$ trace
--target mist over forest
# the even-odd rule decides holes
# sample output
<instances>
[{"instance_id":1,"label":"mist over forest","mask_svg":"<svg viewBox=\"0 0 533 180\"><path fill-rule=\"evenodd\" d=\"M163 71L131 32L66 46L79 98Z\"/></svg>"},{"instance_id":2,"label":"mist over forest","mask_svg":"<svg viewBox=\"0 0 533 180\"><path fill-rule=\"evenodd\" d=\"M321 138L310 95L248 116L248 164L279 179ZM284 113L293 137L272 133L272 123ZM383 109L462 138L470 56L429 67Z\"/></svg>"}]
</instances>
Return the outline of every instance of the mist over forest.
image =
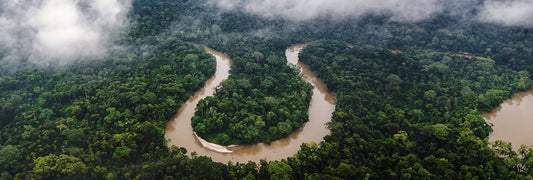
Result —
<instances>
[{"instance_id":1,"label":"mist over forest","mask_svg":"<svg viewBox=\"0 0 533 180\"><path fill-rule=\"evenodd\" d=\"M299 21L309 20L324 17L335 19L352 18L359 19L368 15L386 15L390 21L395 22L411 23L426 20L442 14L453 15L457 15L464 20L470 20L495 23L505 25L531 27L531 21L533 2L525 0L514 0L510 1L492 0L485 1L473 0L409 0L405 1L397 0L358 1L346 0L336 0L332 1L316 0L307 1L303 0L292 1L288 0L268 0L264 1L244 0L224 0L220 1L210 0L207 3L216 7L223 11L241 11L247 13L269 18L281 18Z\"/></svg>"},{"instance_id":2,"label":"mist over forest","mask_svg":"<svg viewBox=\"0 0 533 180\"><path fill-rule=\"evenodd\" d=\"M127 16L131 7L131 2L127 0L78 0L74 1L64 0L49 0L45 1L25 0L16 1L8 0L2 0L0 8L0 48L3 50L1 64L14 66L22 61L28 61L39 65L53 63L51 64L63 65L81 58L100 58L107 54L110 49L114 49L112 40L122 31L129 27L130 21Z\"/></svg>"},{"instance_id":3,"label":"mist over forest","mask_svg":"<svg viewBox=\"0 0 533 180\"><path fill-rule=\"evenodd\" d=\"M493 128L480 114L490 111L515 94L530 90L533 84L533 1L527 0L196 0L0 0L0 179L529 179L533 177L533 149L529 144L514 150L510 142L489 140ZM308 121L308 110L312 94L312 85L306 82L296 68L288 65L284 51L294 44L307 44L299 53L300 62L309 67L337 97L331 121L326 124L331 133L320 142L302 143L297 153L282 160L240 163L232 162L216 162L208 156L197 155L185 147L168 146L165 133L181 105L203 87L216 70L216 58L203 50L202 44L233 58L229 78L219 85L214 96L201 100L191 123L191 128L207 141L225 145L236 144L270 143L294 133Z\"/></svg>"},{"instance_id":4,"label":"mist over forest","mask_svg":"<svg viewBox=\"0 0 533 180\"><path fill-rule=\"evenodd\" d=\"M37 64L54 64L63 65L75 60L83 58L87 59L104 57L110 50L117 51L122 49L113 41L132 24L138 23L132 16L131 9L132 4L131 0L78 0L74 1L60 0L37 1L31 0L22 0L18 1L2 0L0 10L0 48L2 52L2 64L14 66L22 61L27 61ZM442 16L450 16L466 23L485 23L516 27L531 28L533 24L533 11L533 2L525 0L488 0L484 1L476 0L411 0L407 1L391 0L367 1L337 0L333 1L315 0L310 1L268 0L264 1L248 0L208 0L198 5L220 13L236 11L268 19L272 21L281 20L290 21L282 26L289 26L293 23L319 23L324 19L340 24L347 22L356 22L368 16L384 16L386 22L408 24L423 21L430 21ZM267 26L262 31L251 34L260 34L273 28ZM178 24L188 20L181 19L171 23Z\"/></svg>"}]
</instances>

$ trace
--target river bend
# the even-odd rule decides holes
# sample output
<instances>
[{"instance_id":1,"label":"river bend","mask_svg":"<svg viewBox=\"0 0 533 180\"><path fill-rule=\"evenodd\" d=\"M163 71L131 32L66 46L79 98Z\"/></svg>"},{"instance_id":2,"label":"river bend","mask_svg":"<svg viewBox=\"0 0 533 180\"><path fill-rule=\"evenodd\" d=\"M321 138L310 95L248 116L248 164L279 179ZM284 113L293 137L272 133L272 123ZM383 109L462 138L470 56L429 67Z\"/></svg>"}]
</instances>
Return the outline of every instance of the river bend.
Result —
<instances>
[{"instance_id":1,"label":"river bend","mask_svg":"<svg viewBox=\"0 0 533 180\"><path fill-rule=\"evenodd\" d=\"M215 74L211 78L207 80L204 87L197 92L186 102L179 108L177 113L171 120L167 122L165 133L165 138L169 140L167 144L169 147L173 145L186 148L189 154L193 152L200 156L209 156L215 161L225 163L229 161L244 163L250 161L259 162L262 158L268 161L279 160L292 156L297 153L302 143L313 142L321 142L325 136L331 133L325 124L331 120L332 114L335 109L336 100L333 94L328 91L324 83L305 65L298 61L298 54L305 46L305 44L297 44L286 49L286 56L289 65L296 65L305 76L307 81L313 85L313 93L308 111L309 121L305 123L297 130L293 132L287 137L277 140L271 142L271 144L260 143L248 145L240 145L236 147L229 147L220 146L206 142L196 136L192 129L191 122L197 103L205 97L213 95L217 86L229 77L229 72L232 61L227 55L206 47L205 50L216 57L217 66Z\"/></svg>"},{"instance_id":2,"label":"river bend","mask_svg":"<svg viewBox=\"0 0 533 180\"><path fill-rule=\"evenodd\" d=\"M511 142L514 150L518 150L522 144L530 146L533 145L533 134L531 130L533 126L533 111L530 110L533 108L533 90L528 91L515 94L512 98L506 100L490 112L482 114L482 116L487 122L492 124L493 132L489 136L489 141L493 142L497 140L501 140Z\"/></svg>"}]
</instances>

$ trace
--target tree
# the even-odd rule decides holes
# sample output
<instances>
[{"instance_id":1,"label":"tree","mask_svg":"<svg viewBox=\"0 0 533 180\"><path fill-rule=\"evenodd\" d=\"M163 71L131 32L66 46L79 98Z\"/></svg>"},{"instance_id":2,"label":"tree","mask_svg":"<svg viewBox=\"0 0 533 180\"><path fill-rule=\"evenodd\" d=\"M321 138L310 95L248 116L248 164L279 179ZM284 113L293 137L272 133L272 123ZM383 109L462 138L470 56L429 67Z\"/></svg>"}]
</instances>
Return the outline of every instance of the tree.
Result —
<instances>
[{"instance_id":1,"label":"tree","mask_svg":"<svg viewBox=\"0 0 533 180\"><path fill-rule=\"evenodd\" d=\"M120 146L122 147L117 147L114 153L113 154L113 159L116 160L117 160L122 163L128 162L131 159L129 159L132 152L132 149L126 146Z\"/></svg>"},{"instance_id":2,"label":"tree","mask_svg":"<svg viewBox=\"0 0 533 180\"><path fill-rule=\"evenodd\" d=\"M214 142L216 142L218 144L229 144L230 142L230 138L227 134L223 133L219 133L221 134L217 134L217 136L215 138Z\"/></svg>"},{"instance_id":3,"label":"tree","mask_svg":"<svg viewBox=\"0 0 533 180\"><path fill-rule=\"evenodd\" d=\"M157 95L153 94L155 93L148 91L144 94L143 94L142 98L144 101L145 102L149 104L151 104L155 103L158 99Z\"/></svg>"},{"instance_id":4,"label":"tree","mask_svg":"<svg viewBox=\"0 0 533 180\"><path fill-rule=\"evenodd\" d=\"M291 179L292 168L287 164L283 161L273 161L268 164L268 171L270 174L271 179L273 179L286 180Z\"/></svg>"},{"instance_id":5,"label":"tree","mask_svg":"<svg viewBox=\"0 0 533 180\"><path fill-rule=\"evenodd\" d=\"M451 128L447 128L449 127L443 124L435 124L434 126L433 124L431 130L433 135L438 138L442 140L446 140L447 137L449 133L450 129Z\"/></svg>"},{"instance_id":6,"label":"tree","mask_svg":"<svg viewBox=\"0 0 533 180\"><path fill-rule=\"evenodd\" d=\"M81 146L85 144L86 143L82 143L86 140L85 132L84 134L83 129L68 129L63 132L63 134L67 137L67 141L71 144L69 145L80 146Z\"/></svg>"},{"instance_id":7,"label":"tree","mask_svg":"<svg viewBox=\"0 0 533 180\"><path fill-rule=\"evenodd\" d=\"M398 87L402 84L402 80L398 75L394 74L390 74L385 78L385 82L386 81L388 85L391 89L396 91L400 89L400 87Z\"/></svg>"},{"instance_id":8,"label":"tree","mask_svg":"<svg viewBox=\"0 0 533 180\"><path fill-rule=\"evenodd\" d=\"M21 162L18 161L22 158L20 149L15 146L11 145L6 145L0 149L0 169L4 171L10 171L16 169L17 165Z\"/></svg>"},{"instance_id":9,"label":"tree","mask_svg":"<svg viewBox=\"0 0 533 180\"><path fill-rule=\"evenodd\" d=\"M87 173L88 169L86 165L82 162L80 158L68 155L62 154L58 156L54 155L55 154L51 154L43 157L39 157L34 160L35 166L33 170L35 173L45 178L51 178L69 176L67 177L72 177Z\"/></svg>"},{"instance_id":10,"label":"tree","mask_svg":"<svg viewBox=\"0 0 533 180\"><path fill-rule=\"evenodd\" d=\"M187 62L192 63L197 61L199 60L199 56L195 54L187 54L184 59L186 63Z\"/></svg>"}]
</instances>

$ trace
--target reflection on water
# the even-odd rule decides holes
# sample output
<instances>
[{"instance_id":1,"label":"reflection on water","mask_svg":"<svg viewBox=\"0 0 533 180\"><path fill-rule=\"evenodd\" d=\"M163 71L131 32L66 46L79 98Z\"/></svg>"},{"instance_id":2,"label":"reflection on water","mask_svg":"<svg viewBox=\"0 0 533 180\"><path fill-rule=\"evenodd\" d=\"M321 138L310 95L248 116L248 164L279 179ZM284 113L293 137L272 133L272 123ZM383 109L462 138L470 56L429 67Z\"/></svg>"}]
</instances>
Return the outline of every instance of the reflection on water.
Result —
<instances>
[{"instance_id":1,"label":"reflection on water","mask_svg":"<svg viewBox=\"0 0 533 180\"><path fill-rule=\"evenodd\" d=\"M232 153L219 153L204 148L195 138L192 131L191 118L194 114L195 108L199 100L208 96L212 96L214 92L214 88L229 76L229 71L231 64L231 60L222 53L206 48L206 51L214 55L217 60L217 67L215 75L208 81L203 89L198 92L182 105L175 117L167 123L166 127L165 138L170 140L168 146L174 145L186 148L189 152L195 152L201 156L209 156L215 161L226 163L228 161L244 163L250 161L259 162L260 159L273 160L280 160L296 154L302 143L311 142L321 142L324 136L331 133L325 124L331 120L332 114L335 108L335 98L331 93L327 91L326 87L309 68L298 62L298 53L306 45L295 45L286 50L287 60L289 64L295 64L302 69L302 73L306 76L306 80L314 86L313 93L308 113L310 118L308 122L285 138L271 142L271 144L267 144L261 143L249 145L243 145L229 149L235 151Z\"/></svg>"},{"instance_id":2,"label":"reflection on water","mask_svg":"<svg viewBox=\"0 0 533 180\"><path fill-rule=\"evenodd\" d=\"M510 141L513 145L513 149L517 150L522 144L529 145L533 145L533 133L531 133L533 128L533 91L529 91L516 94L513 98L506 100L498 107L494 108L491 112L482 114L482 117L486 119L488 123L493 124L493 131L488 138L492 142L497 140Z\"/></svg>"}]
</instances>

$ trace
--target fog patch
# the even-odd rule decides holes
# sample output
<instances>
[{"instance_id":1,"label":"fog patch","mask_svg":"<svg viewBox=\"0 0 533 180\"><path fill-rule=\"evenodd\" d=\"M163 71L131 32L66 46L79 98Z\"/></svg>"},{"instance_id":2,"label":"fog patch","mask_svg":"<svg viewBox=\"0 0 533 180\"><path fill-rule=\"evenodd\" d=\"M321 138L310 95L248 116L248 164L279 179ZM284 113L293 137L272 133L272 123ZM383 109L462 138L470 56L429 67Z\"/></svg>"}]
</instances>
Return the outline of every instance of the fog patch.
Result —
<instances>
[{"instance_id":1,"label":"fog patch","mask_svg":"<svg viewBox=\"0 0 533 180\"><path fill-rule=\"evenodd\" d=\"M215 7L224 12L229 11L239 11L245 13L256 15L266 18L281 18L293 21L303 21L312 20L320 18L341 19L358 19L368 15L387 16L391 22L410 23L421 21L442 15L448 15L463 21L469 21L473 20L485 23L492 23L507 26L533 27L533 0L207 0L207 6Z\"/></svg>"},{"instance_id":2,"label":"fog patch","mask_svg":"<svg viewBox=\"0 0 533 180\"><path fill-rule=\"evenodd\" d=\"M37 64L66 64L74 60L82 58L91 58L104 56L109 50L114 48L111 38L130 24L127 15L131 7L131 0L9 0L0 0L0 66L5 65L13 65L24 61L28 61Z\"/></svg>"},{"instance_id":3,"label":"fog patch","mask_svg":"<svg viewBox=\"0 0 533 180\"><path fill-rule=\"evenodd\" d=\"M500 24L508 26L515 26L526 27L530 28L533 27L533 0L486 0L483 4L477 17L479 21L491 23Z\"/></svg>"},{"instance_id":4,"label":"fog patch","mask_svg":"<svg viewBox=\"0 0 533 180\"><path fill-rule=\"evenodd\" d=\"M342 18L346 17L353 18L359 18L370 14L379 15L389 15L391 21L400 22L414 22L430 18L433 14L441 12L443 8L442 4L437 0L375 0L371 1L365 0L208 0L208 5L216 7L224 11L238 10L268 18L277 18L279 17L291 20L302 21L309 20L321 17Z\"/></svg>"}]
</instances>

